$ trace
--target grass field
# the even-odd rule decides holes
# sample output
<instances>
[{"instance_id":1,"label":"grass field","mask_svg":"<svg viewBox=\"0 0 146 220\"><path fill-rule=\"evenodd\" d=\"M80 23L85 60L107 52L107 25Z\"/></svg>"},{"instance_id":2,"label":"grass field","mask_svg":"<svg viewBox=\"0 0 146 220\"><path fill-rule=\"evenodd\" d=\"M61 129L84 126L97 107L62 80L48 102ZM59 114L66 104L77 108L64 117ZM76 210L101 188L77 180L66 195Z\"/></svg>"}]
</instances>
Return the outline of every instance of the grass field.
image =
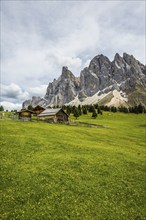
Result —
<instances>
[{"instance_id":1,"label":"grass field","mask_svg":"<svg viewBox=\"0 0 146 220\"><path fill-rule=\"evenodd\" d=\"M90 115L80 117L77 121L99 124L104 126L104 128L93 127L78 125L60 125L34 121L30 122L23 122L6 119L0 121L1 127L1 219L37 220L135 220L146 219L146 211L145 207L146 199L146 174L145 170L146 166L146 141L146 115L142 114L137 115L133 114L112 113L105 113L96 119L92 119Z\"/></svg>"}]
</instances>

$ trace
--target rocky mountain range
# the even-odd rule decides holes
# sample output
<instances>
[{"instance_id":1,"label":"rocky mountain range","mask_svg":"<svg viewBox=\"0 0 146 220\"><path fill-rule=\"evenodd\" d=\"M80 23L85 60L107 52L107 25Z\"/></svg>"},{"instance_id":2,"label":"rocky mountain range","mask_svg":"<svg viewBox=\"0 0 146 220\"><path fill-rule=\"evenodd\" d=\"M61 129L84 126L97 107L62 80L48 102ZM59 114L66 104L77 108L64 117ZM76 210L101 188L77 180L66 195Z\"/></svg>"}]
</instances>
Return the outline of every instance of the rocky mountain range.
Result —
<instances>
[{"instance_id":1,"label":"rocky mountain range","mask_svg":"<svg viewBox=\"0 0 146 220\"><path fill-rule=\"evenodd\" d=\"M54 79L54 81L49 83L46 93L44 98L36 97L32 97L32 100L26 100L23 104L23 108L27 108L29 104L33 106L39 105L44 106L69 105L77 105L94 104L99 103L100 105L117 106L132 106L136 105L141 104L146 107L146 67L131 55L124 53L122 58L118 53L115 56L113 61L111 61L105 56L101 54L94 57L91 61L88 67L85 67L81 72L79 77L75 77L73 73L67 67L63 67L61 75L58 79Z\"/></svg>"}]
</instances>

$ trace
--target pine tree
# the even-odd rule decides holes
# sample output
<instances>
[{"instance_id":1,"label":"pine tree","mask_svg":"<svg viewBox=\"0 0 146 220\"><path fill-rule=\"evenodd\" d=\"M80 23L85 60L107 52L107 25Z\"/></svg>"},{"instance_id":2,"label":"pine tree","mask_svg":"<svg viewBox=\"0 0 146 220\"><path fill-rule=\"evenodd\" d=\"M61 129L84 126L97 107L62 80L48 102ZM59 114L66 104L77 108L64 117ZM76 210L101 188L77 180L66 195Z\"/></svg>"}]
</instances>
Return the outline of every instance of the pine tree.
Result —
<instances>
[{"instance_id":1,"label":"pine tree","mask_svg":"<svg viewBox=\"0 0 146 220\"><path fill-rule=\"evenodd\" d=\"M96 118L97 117L97 113L94 107L93 109L92 118Z\"/></svg>"},{"instance_id":2,"label":"pine tree","mask_svg":"<svg viewBox=\"0 0 146 220\"><path fill-rule=\"evenodd\" d=\"M139 113L138 110L138 106L135 106L133 109L134 113L138 114Z\"/></svg>"},{"instance_id":3,"label":"pine tree","mask_svg":"<svg viewBox=\"0 0 146 220\"><path fill-rule=\"evenodd\" d=\"M4 108L1 104L0 109L0 111L4 111Z\"/></svg>"},{"instance_id":4,"label":"pine tree","mask_svg":"<svg viewBox=\"0 0 146 220\"><path fill-rule=\"evenodd\" d=\"M93 105L89 105L89 112L93 112L95 108Z\"/></svg>"},{"instance_id":5,"label":"pine tree","mask_svg":"<svg viewBox=\"0 0 146 220\"><path fill-rule=\"evenodd\" d=\"M102 114L101 109L98 105L97 110L98 114Z\"/></svg>"},{"instance_id":6,"label":"pine tree","mask_svg":"<svg viewBox=\"0 0 146 220\"><path fill-rule=\"evenodd\" d=\"M66 106L64 105L63 104L61 108L65 111L66 110Z\"/></svg>"},{"instance_id":7,"label":"pine tree","mask_svg":"<svg viewBox=\"0 0 146 220\"><path fill-rule=\"evenodd\" d=\"M69 116L71 112L70 106L67 106L66 108L66 112Z\"/></svg>"},{"instance_id":8,"label":"pine tree","mask_svg":"<svg viewBox=\"0 0 146 220\"><path fill-rule=\"evenodd\" d=\"M78 107L78 111L81 116L82 114L82 110L80 104Z\"/></svg>"},{"instance_id":9,"label":"pine tree","mask_svg":"<svg viewBox=\"0 0 146 220\"><path fill-rule=\"evenodd\" d=\"M29 105L28 108L28 110L33 110L33 109L32 105Z\"/></svg>"},{"instance_id":10,"label":"pine tree","mask_svg":"<svg viewBox=\"0 0 146 220\"><path fill-rule=\"evenodd\" d=\"M102 110L106 111L110 111L112 109L108 106L104 106L104 109Z\"/></svg>"},{"instance_id":11,"label":"pine tree","mask_svg":"<svg viewBox=\"0 0 146 220\"><path fill-rule=\"evenodd\" d=\"M76 119L80 116L80 114L77 107L74 108L74 113L73 114Z\"/></svg>"},{"instance_id":12,"label":"pine tree","mask_svg":"<svg viewBox=\"0 0 146 220\"><path fill-rule=\"evenodd\" d=\"M86 116L87 112L87 108L88 107L84 106L82 108L83 115L84 113Z\"/></svg>"},{"instance_id":13,"label":"pine tree","mask_svg":"<svg viewBox=\"0 0 146 220\"><path fill-rule=\"evenodd\" d=\"M94 104L95 109L99 110L97 109L99 108L98 104Z\"/></svg>"},{"instance_id":14,"label":"pine tree","mask_svg":"<svg viewBox=\"0 0 146 220\"><path fill-rule=\"evenodd\" d=\"M74 115L74 112L76 108L76 106L72 106L71 111Z\"/></svg>"},{"instance_id":15,"label":"pine tree","mask_svg":"<svg viewBox=\"0 0 146 220\"><path fill-rule=\"evenodd\" d=\"M138 113L143 113L144 112L144 108L140 103L138 106Z\"/></svg>"},{"instance_id":16,"label":"pine tree","mask_svg":"<svg viewBox=\"0 0 146 220\"><path fill-rule=\"evenodd\" d=\"M115 112L113 113L117 112L117 108L113 106L111 108L111 112Z\"/></svg>"}]
</instances>

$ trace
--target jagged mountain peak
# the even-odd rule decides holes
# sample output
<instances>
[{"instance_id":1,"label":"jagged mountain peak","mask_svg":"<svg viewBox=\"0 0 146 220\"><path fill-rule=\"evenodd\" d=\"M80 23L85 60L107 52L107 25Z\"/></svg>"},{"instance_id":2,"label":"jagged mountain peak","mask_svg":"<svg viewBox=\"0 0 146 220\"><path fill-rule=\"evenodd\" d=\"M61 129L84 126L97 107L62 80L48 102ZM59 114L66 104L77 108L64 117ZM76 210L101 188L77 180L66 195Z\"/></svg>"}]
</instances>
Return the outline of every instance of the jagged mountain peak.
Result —
<instances>
[{"instance_id":1,"label":"jagged mountain peak","mask_svg":"<svg viewBox=\"0 0 146 220\"><path fill-rule=\"evenodd\" d=\"M107 58L109 57L107 57L102 54L95 56L91 61L89 65L89 69L92 69L93 71L96 70L100 71L103 65L105 65L105 66L110 64L110 60Z\"/></svg>"},{"instance_id":2,"label":"jagged mountain peak","mask_svg":"<svg viewBox=\"0 0 146 220\"><path fill-rule=\"evenodd\" d=\"M132 64L132 63L136 62L136 60L133 55L130 55L124 52L123 54L123 58L128 65Z\"/></svg>"},{"instance_id":3,"label":"jagged mountain peak","mask_svg":"<svg viewBox=\"0 0 146 220\"><path fill-rule=\"evenodd\" d=\"M100 54L96 56L91 60L97 59L96 60L104 61L106 59L110 60L108 58L108 57L102 54Z\"/></svg>"},{"instance_id":4,"label":"jagged mountain peak","mask_svg":"<svg viewBox=\"0 0 146 220\"><path fill-rule=\"evenodd\" d=\"M114 100L120 99L122 100L116 101L116 105L123 105L128 105L130 106L138 104L142 104L146 106L146 67L133 57L134 56L123 52L123 57L116 53L113 61L110 61L108 57L107 57L102 54L95 56L90 62L89 66L84 68L81 72L79 77L75 77L73 73L65 66L63 66L61 76L56 80L49 84L46 93L45 97L46 101L46 105L63 105L69 103L75 103L74 100L78 101L80 104L84 103L88 104L88 100L92 100L92 104L100 102L100 105L102 102L105 106L106 103L114 105ZM122 99L120 94L127 98ZM110 103L110 98L112 100Z\"/></svg>"},{"instance_id":5,"label":"jagged mountain peak","mask_svg":"<svg viewBox=\"0 0 146 220\"><path fill-rule=\"evenodd\" d=\"M61 78L66 79L71 79L69 78L74 79L75 79L75 77L73 73L69 70L67 66L63 66L62 69L62 71Z\"/></svg>"},{"instance_id":6,"label":"jagged mountain peak","mask_svg":"<svg viewBox=\"0 0 146 220\"><path fill-rule=\"evenodd\" d=\"M123 59L117 52L114 57L114 60L112 61L122 61Z\"/></svg>"}]
</instances>

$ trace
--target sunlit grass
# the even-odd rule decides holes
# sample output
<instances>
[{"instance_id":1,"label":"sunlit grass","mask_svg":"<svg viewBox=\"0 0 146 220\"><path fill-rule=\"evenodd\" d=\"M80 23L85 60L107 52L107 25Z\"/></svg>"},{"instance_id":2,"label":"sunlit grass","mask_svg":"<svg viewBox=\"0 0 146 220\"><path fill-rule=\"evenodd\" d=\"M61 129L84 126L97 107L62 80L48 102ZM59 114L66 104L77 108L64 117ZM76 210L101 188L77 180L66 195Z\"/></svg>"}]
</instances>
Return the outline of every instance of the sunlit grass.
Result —
<instances>
[{"instance_id":1,"label":"sunlit grass","mask_svg":"<svg viewBox=\"0 0 146 220\"><path fill-rule=\"evenodd\" d=\"M1 201L1 219L24 219L79 220L81 219L94 220L102 219L121 220L145 219L145 188L146 184L145 163L145 140L146 136L145 129L145 115L126 114L118 113L105 113L96 119L92 119L90 114L79 117L77 121L99 124L105 126L102 128L83 126L50 124L36 121L30 122L24 122L9 120L4 120L0 121L1 125L1 188L2 192ZM71 115L71 120L76 120Z\"/></svg>"}]
</instances>

